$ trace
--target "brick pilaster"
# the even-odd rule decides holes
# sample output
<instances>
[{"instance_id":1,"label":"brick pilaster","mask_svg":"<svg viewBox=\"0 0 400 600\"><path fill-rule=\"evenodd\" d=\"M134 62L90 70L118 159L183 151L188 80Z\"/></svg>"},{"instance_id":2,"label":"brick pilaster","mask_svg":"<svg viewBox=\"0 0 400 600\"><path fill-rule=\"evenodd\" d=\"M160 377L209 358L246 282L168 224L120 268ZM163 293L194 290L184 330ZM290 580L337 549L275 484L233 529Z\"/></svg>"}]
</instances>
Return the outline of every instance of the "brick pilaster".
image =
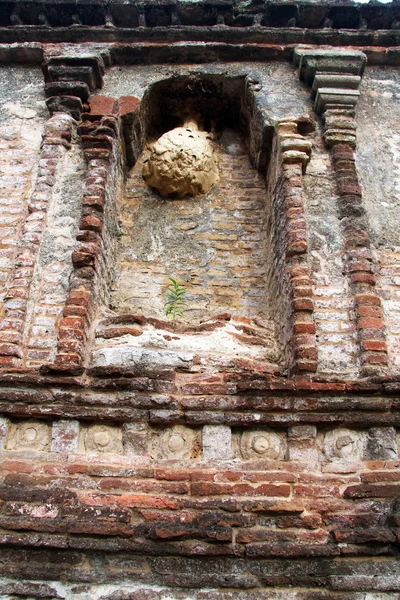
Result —
<instances>
[{"instance_id":1,"label":"brick pilaster","mask_svg":"<svg viewBox=\"0 0 400 600\"><path fill-rule=\"evenodd\" d=\"M277 125L276 130L280 173L278 177L278 183L281 187L281 193L276 198L279 215L275 219L281 222L280 231L281 242L284 250L284 262L288 284L288 291L290 298L291 342L291 368L296 372L313 372L317 370L318 356L315 333L313 293L308 263L308 252L307 229L304 211L303 190L302 177L310 158L311 150L311 143L298 133L298 126L296 120L290 119L283 119Z\"/></svg>"},{"instance_id":2,"label":"brick pilaster","mask_svg":"<svg viewBox=\"0 0 400 600\"><path fill-rule=\"evenodd\" d=\"M367 218L362 200L362 192L358 177L355 161L356 134L355 107L360 93L358 89L366 61L365 55L360 52L329 50L301 50L297 52L300 78L311 85L315 111L323 117L325 145L330 149L333 167L335 173L338 193L338 210L344 236L343 261L354 301L355 317L360 353L361 375L373 375L388 364L388 358L382 304L379 296L375 290L376 280L374 259L372 251Z\"/></svg>"},{"instance_id":3,"label":"brick pilaster","mask_svg":"<svg viewBox=\"0 0 400 600\"><path fill-rule=\"evenodd\" d=\"M99 302L103 301L110 269L108 262L112 261L110 223L115 230L114 218L110 212L110 202L115 204L115 198L110 197L116 194L114 169L125 155L128 161L133 151L128 145L127 135L130 126L139 106L139 100L134 97L124 97L117 101L105 96L92 96L87 103L89 111L83 114L83 122L77 127L87 165L85 190L82 199L81 217L75 247L72 254L73 271L71 275L69 293L58 326L58 341L56 358L53 364L43 367L44 372L48 370L69 373L80 373L83 369L87 339L91 323Z\"/></svg>"},{"instance_id":4,"label":"brick pilaster","mask_svg":"<svg viewBox=\"0 0 400 600\"><path fill-rule=\"evenodd\" d=\"M112 164L114 144L118 136L118 124L115 117L109 116L93 121L84 121L78 128L87 163L86 188L82 201L82 212L76 246L72 254L73 270L70 283L70 289L58 328L58 344L56 360L51 366L52 370L68 372L78 372L82 370L85 349L91 318L96 307L98 279L102 275L99 271L99 258L102 252L102 240L107 183Z\"/></svg>"}]
</instances>

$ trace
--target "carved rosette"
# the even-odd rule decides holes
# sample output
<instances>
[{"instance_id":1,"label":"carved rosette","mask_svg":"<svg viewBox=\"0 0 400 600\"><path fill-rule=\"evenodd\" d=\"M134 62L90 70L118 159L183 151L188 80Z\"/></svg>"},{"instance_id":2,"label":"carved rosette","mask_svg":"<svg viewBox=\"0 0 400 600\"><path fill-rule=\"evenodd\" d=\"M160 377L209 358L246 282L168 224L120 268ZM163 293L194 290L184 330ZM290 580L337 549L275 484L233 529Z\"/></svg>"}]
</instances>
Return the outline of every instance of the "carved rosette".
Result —
<instances>
[{"instance_id":1,"label":"carved rosette","mask_svg":"<svg viewBox=\"0 0 400 600\"><path fill-rule=\"evenodd\" d=\"M48 424L38 421L31 420L11 425L6 449L20 451L25 451L29 450L34 451L46 451L50 450L51 438L51 428Z\"/></svg>"},{"instance_id":2,"label":"carved rosette","mask_svg":"<svg viewBox=\"0 0 400 600\"><path fill-rule=\"evenodd\" d=\"M198 457L201 449L201 436L200 432L181 425L176 426L163 430L156 431L153 436L152 445L152 454L153 458L171 459L194 459Z\"/></svg>"},{"instance_id":3,"label":"carved rosette","mask_svg":"<svg viewBox=\"0 0 400 600\"><path fill-rule=\"evenodd\" d=\"M285 458L286 450L286 441L285 437L271 430L256 430L248 430L243 433L240 440L240 450L243 459L248 460L262 459L277 460L281 460Z\"/></svg>"},{"instance_id":4,"label":"carved rosette","mask_svg":"<svg viewBox=\"0 0 400 600\"><path fill-rule=\"evenodd\" d=\"M92 425L94 426L89 426L84 434L84 447L86 452L93 453L122 453L122 433L120 428L107 425Z\"/></svg>"},{"instance_id":5,"label":"carved rosette","mask_svg":"<svg viewBox=\"0 0 400 600\"><path fill-rule=\"evenodd\" d=\"M338 460L357 461L361 459L363 444L363 435L359 432L343 428L338 428L327 433L324 438L323 450L325 455L328 460L333 461Z\"/></svg>"}]
</instances>

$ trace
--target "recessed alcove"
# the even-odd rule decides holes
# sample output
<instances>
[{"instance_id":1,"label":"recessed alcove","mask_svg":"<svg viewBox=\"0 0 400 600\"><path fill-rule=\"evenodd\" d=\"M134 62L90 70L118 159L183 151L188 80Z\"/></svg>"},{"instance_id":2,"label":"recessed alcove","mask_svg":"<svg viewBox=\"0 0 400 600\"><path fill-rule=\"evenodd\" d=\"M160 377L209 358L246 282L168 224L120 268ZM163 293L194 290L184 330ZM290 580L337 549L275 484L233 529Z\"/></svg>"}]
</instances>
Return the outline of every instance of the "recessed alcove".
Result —
<instances>
[{"instance_id":1,"label":"recessed alcove","mask_svg":"<svg viewBox=\"0 0 400 600\"><path fill-rule=\"evenodd\" d=\"M272 208L265 176L265 170L271 148L272 130L261 130L256 122L256 110L244 76L196 75L161 80L149 87L142 100L139 118L134 126L133 136L139 149L137 160L128 173L120 208L121 234L117 261L110 299L110 308L116 316L95 334L110 341L115 335L106 331L107 326L117 323L130 323L129 315L145 315L147 335L126 331L130 343L137 347L147 344L157 346L155 330L167 328L164 304L170 277L178 280L186 289L184 316L173 325L180 336L196 334L196 327L222 314L225 325L204 344L204 350L214 353L221 351L276 364L280 362L280 351L277 297L278 280ZM181 126L194 114L201 130L211 133L220 177L207 193L185 198L163 197L146 183L143 177L143 162L146 158L146 145L155 141L166 132ZM192 341L176 340L164 331L162 345L175 346L189 350L197 345Z\"/></svg>"}]
</instances>

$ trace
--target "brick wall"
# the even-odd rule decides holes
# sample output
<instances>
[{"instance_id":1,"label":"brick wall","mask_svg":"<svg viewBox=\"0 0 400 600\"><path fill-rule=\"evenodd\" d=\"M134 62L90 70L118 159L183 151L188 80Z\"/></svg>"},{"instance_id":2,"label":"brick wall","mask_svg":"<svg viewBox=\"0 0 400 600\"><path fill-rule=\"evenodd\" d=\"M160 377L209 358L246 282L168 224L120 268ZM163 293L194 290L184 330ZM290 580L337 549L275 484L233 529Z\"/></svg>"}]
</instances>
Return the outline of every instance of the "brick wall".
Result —
<instances>
[{"instance_id":1,"label":"brick wall","mask_svg":"<svg viewBox=\"0 0 400 600\"><path fill-rule=\"evenodd\" d=\"M36 60L43 58L50 116L44 113L44 82L35 69L7 67L11 83L2 101L5 119L0 125L3 235L0 241L1 291L4 303L0 333L0 596L6 598L66 598L109 600L207 600L284 600L396 600L400 591L398 555L399 527L399 258L397 238L397 69L367 68L356 116L348 109L330 107L323 120L315 113L306 76L300 83L288 47L274 47L275 62L252 64L125 66L139 48L81 44L75 46L35 45ZM132 166L146 130L145 92L152 83L182 73L201 90L202 75L222 78L229 72L223 93L239 89L242 136L225 128L217 139L220 180L205 197L162 201L141 178L142 157ZM164 317L162 303L169 276L177 277L189 289L186 318L173 324ZM97 89L112 61L122 61L108 71L103 97ZM352 69L353 63L339 52L342 67ZM149 62L160 51L151 47ZM354 153L356 122L359 142Z\"/></svg>"}]
</instances>

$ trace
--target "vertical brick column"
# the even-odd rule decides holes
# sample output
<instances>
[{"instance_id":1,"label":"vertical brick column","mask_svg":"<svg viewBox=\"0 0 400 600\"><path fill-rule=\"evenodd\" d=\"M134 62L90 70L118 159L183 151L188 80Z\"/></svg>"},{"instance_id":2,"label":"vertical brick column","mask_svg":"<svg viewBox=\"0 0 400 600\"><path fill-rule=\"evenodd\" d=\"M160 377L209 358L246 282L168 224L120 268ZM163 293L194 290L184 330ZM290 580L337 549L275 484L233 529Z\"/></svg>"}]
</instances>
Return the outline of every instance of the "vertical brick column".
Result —
<instances>
[{"instance_id":1,"label":"vertical brick column","mask_svg":"<svg viewBox=\"0 0 400 600\"><path fill-rule=\"evenodd\" d=\"M38 174L34 189L28 204L28 213L23 224L19 247L15 262L15 267L11 283L5 296L4 311L3 318L0 324L0 366L9 367L17 367L22 365L23 353L22 344L31 289L38 255L43 234L46 224L48 207L51 202L57 171L65 152L70 148L71 135L73 120L70 115L62 112L57 112L46 123L43 135L40 156Z\"/></svg>"},{"instance_id":2,"label":"vertical brick column","mask_svg":"<svg viewBox=\"0 0 400 600\"><path fill-rule=\"evenodd\" d=\"M97 283L97 258L100 252L107 179L111 158L114 138L117 134L117 126L115 118L111 117L107 120L89 120L81 124L78 129L88 167L86 174L86 189L82 202L82 212L76 247L72 254L73 271L71 277L69 294L60 319L57 332L58 342L56 359L52 365L44 366L42 370L54 370L68 372L81 372L83 356L91 314L94 304L95 290ZM88 108L89 95L102 85L102 77L104 73L104 64L101 56L57 56L48 58L43 67L46 85L47 106L51 112L57 112L60 108L70 113L77 121L81 120L83 110Z\"/></svg>"},{"instance_id":3,"label":"vertical brick column","mask_svg":"<svg viewBox=\"0 0 400 600\"><path fill-rule=\"evenodd\" d=\"M376 280L374 260L372 252L367 219L362 200L362 193L357 174L354 151L356 146L356 126L354 109L360 93L358 88L367 58L360 52L329 50L321 51L299 50L297 54L300 78L312 86L312 95L315 99L314 110L322 116L324 127L324 140L331 153L333 168L336 176L338 195L338 210L344 236L343 263L349 280L351 293L354 299L355 316L360 352L361 374L366 376L379 372L388 362L386 341L381 300L375 290Z\"/></svg>"},{"instance_id":4,"label":"vertical brick column","mask_svg":"<svg viewBox=\"0 0 400 600\"><path fill-rule=\"evenodd\" d=\"M115 229L118 170L124 160L134 160L134 150L131 137L132 123L140 104L136 97L124 97L117 101L112 98L96 95L89 98L86 106L89 112L83 113L83 122L77 127L87 165L85 189L82 199L81 217L75 246L71 256L73 271L71 275L69 292L57 330L57 354L53 363L42 367L43 372L51 371L78 374L83 371L86 346L91 321L99 304L106 302L115 256Z\"/></svg>"},{"instance_id":5,"label":"vertical brick column","mask_svg":"<svg viewBox=\"0 0 400 600\"><path fill-rule=\"evenodd\" d=\"M343 227L345 248L344 257L344 268L349 278L350 286L355 301L356 321L359 339L362 371L365 375L374 372L374 366L386 366L388 361L382 306L380 298L375 291L376 279L374 262L362 198L356 170L353 149L349 143L335 143L331 150L334 168L337 176L339 199L339 213Z\"/></svg>"},{"instance_id":6,"label":"vertical brick column","mask_svg":"<svg viewBox=\"0 0 400 600\"><path fill-rule=\"evenodd\" d=\"M276 208L276 222L280 224L280 242L285 253L284 262L288 279L288 289L290 297L292 340L291 338L292 367L295 372L316 372L318 356L315 335L315 326L313 314L314 308L312 287L308 263L308 247L306 222L304 212L303 189L302 177L311 154L311 143L298 133L298 126L296 120L286 119L279 122L276 127L277 145L279 168L278 184L282 190L275 196Z\"/></svg>"},{"instance_id":7,"label":"vertical brick column","mask_svg":"<svg viewBox=\"0 0 400 600\"><path fill-rule=\"evenodd\" d=\"M21 367L24 363L24 354L22 346L30 296L41 242L46 225L48 208L52 198L53 188L55 184L57 171L66 150L70 148L71 137L74 121L80 120L84 102L88 99L89 93L101 85L104 65L100 57L79 57L75 58L59 56L48 59L43 66L46 83L45 90L48 108L52 116L45 125L42 142L37 180L28 205L28 214L23 225L20 241L20 249L16 256L14 273L5 297L3 318L0 324L0 367Z\"/></svg>"},{"instance_id":8,"label":"vertical brick column","mask_svg":"<svg viewBox=\"0 0 400 600\"><path fill-rule=\"evenodd\" d=\"M86 187L82 202L82 212L76 246L72 254L73 270L70 282L70 289L58 328L58 346L56 360L51 366L51 370L78 373L83 370L84 351L90 323L99 297L103 272L102 264L104 220L108 180L112 166L114 146L119 134L118 121L113 115L93 120L85 120L78 128L87 164Z\"/></svg>"}]
</instances>

